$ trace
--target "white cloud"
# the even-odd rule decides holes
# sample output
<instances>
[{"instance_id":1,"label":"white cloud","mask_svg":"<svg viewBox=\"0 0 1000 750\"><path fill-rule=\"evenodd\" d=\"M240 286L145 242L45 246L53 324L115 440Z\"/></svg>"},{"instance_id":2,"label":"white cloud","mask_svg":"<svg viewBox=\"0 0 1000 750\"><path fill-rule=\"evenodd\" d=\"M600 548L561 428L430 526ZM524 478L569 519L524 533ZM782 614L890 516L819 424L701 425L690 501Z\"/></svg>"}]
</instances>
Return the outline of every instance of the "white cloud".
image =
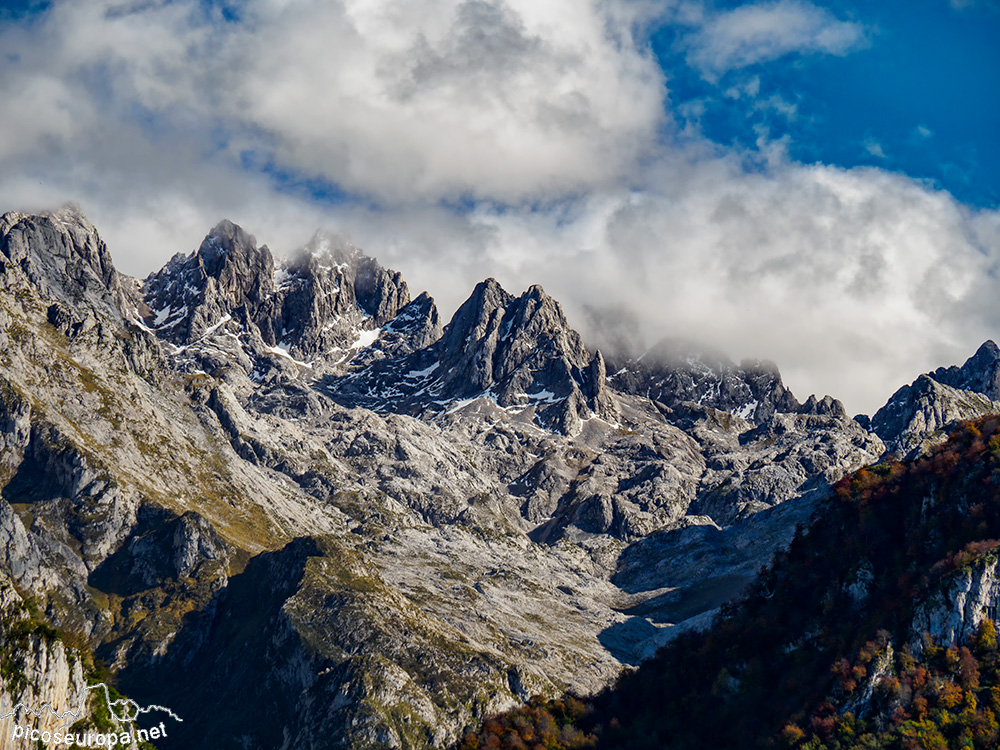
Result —
<instances>
[{"instance_id":1,"label":"white cloud","mask_svg":"<svg viewBox=\"0 0 1000 750\"><path fill-rule=\"evenodd\" d=\"M710 79L716 78L727 71L774 60L792 53L819 53L843 55L866 44L866 30L858 23L838 20L830 11L802 0L775 0L740 6L711 15L686 40L688 62Z\"/></svg>"},{"instance_id":2,"label":"white cloud","mask_svg":"<svg viewBox=\"0 0 1000 750\"><path fill-rule=\"evenodd\" d=\"M280 160L297 168L332 176L343 186L391 201L464 196L514 202L614 182L633 169L663 121L664 80L653 59L635 47L628 28L603 11L602 3L559 0L550 2L462 0L438 1L357 0L340 3L302 2L274 8L262 3L254 27L240 43L255 49L235 83L230 111L270 134Z\"/></svg>"},{"instance_id":3,"label":"white cloud","mask_svg":"<svg viewBox=\"0 0 1000 750\"><path fill-rule=\"evenodd\" d=\"M517 289L537 280L568 305L580 325L584 306L631 310L645 323L648 340L672 334L708 341L737 356L774 358L801 399L813 392L830 393L845 400L849 409L875 411L897 386L938 365L964 361L985 338L997 335L1000 305L984 306L1000 260L1000 212L971 214L946 193L934 191L904 177L873 169L852 170L784 164L764 173L747 172L734 158L694 164L666 163L641 193L594 196L587 203L547 213L480 215L473 223L482 229L474 268L484 275L486 270Z\"/></svg>"},{"instance_id":4,"label":"white cloud","mask_svg":"<svg viewBox=\"0 0 1000 750\"><path fill-rule=\"evenodd\" d=\"M862 145L867 153L871 156L884 160L888 158L881 143L873 138L870 137L865 139Z\"/></svg>"},{"instance_id":5,"label":"white cloud","mask_svg":"<svg viewBox=\"0 0 1000 750\"><path fill-rule=\"evenodd\" d=\"M0 208L41 208L76 199L92 215L123 271L142 276L178 251L190 252L216 220L231 217L277 251L296 248L319 226L341 231L405 275L414 292L427 288L449 315L476 281L493 274L515 292L539 280L583 322L584 306L628 308L638 315L650 336L672 334L704 338L740 356L767 356L777 361L799 397L830 391L856 410L872 410L901 383L934 366L960 361L1000 327L1000 303L991 303L1000 252L1000 213L968 211L947 194L877 169L844 170L791 163L781 140L771 141L762 129L756 152L734 154L699 137L694 117L685 132L672 132L663 75L632 35L633 23L664 11L664 4L585 0L483 2L254 0L245 5L243 24L216 24L195 0L140 5L134 13L107 13L112 4L64 2L31 26L0 27L0 94L8 104L0 133ZM690 58L711 74L797 51L845 52L863 41L863 30L805 3L775 2L714 14L695 2L672 4L670 17L696 30ZM377 209L353 203L329 207L277 189L266 175L240 168L240 153L246 149L284 169L314 175L372 197ZM750 77L731 92L794 118L794 102L760 97L760 80ZM470 212L444 208L439 198L479 197Z\"/></svg>"},{"instance_id":6,"label":"white cloud","mask_svg":"<svg viewBox=\"0 0 1000 750\"><path fill-rule=\"evenodd\" d=\"M48 154L62 142L150 115L182 131L201 130L205 141L221 131L234 162L242 149L387 203L467 197L515 202L612 183L625 177L646 154L664 120L664 78L653 57L632 40L631 28L650 9L594 1L556 0L542 4L525 0L291 0L251 0L243 10L244 24L214 24L195 0L142 5L127 12L111 2L57 2L48 17L34 28L8 28L2 35L5 51L23 59L0 75L0 88L7 98L24 98L30 106L14 114L0 148L26 153L32 144Z\"/></svg>"}]
</instances>

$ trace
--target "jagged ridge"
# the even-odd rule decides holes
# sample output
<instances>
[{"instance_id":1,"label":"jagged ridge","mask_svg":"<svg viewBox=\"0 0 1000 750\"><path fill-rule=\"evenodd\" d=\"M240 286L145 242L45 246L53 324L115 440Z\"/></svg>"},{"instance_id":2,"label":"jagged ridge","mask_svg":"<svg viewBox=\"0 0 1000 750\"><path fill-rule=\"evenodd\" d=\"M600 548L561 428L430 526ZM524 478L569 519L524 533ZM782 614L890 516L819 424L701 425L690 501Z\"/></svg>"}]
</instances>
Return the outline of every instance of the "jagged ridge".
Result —
<instances>
[{"instance_id":1,"label":"jagged ridge","mask_svg":"<svg viewBox=\"0 0 1000 750\"><path fill-rule=\"evenodd\" d=\"M919 376L912 384L902 386L874 416L871 421L871 429L883 439L888 449L902 455L918 453L945 439L948 428L960 420L975 418L1000 411L1000 404L996 400L1000 391L1000 348L991 340L986 342L961 366L942 367L933 372Z\"/></svg>"},{"instance_id":2,"label":"jagged ridge","mask_svg":"<svg viewBox=\"0 0 1000 750\"><path fill-rule=\"evenodd\" d=\"M410 355L377 362L371 367L326 383L326 389L334 399L346 405L410 414L441 413L478 398L489 398L502 408L532 412L539 424L566 433L578 429L581 419L594 415L613 422L616 416L616 405L606 386L605 367L601 353L589 354L578 334L570 328L560 305L536 285L516 299L491 278L476 286L470 298L458 309L437 342Z\"/></svg>"}]
</instances>

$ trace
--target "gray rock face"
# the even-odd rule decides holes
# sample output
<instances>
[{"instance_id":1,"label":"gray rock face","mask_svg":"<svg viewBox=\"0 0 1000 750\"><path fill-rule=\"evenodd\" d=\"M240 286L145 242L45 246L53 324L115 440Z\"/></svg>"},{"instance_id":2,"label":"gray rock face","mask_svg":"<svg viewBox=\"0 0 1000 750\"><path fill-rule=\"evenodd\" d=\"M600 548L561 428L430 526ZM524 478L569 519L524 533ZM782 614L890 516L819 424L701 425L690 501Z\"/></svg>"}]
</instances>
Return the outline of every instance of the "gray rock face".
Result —
<instances>
[{"instance_id":1,"label":"gray rock face","mask_svg":"<svg viewBox=\"0 0 1000 750\"><path fill-rule=\"evenodd\" d=\"M700 493L691 508L691 514L709 516L723 526L789 500L824 493L827 487L844 475L877 461L885 450L881 440L844 415L830 416L810 414L775 414L763 425L739 434L739 448L727 449L723 446L710 448L706 472L702 479Z\"/></svg>"},{"instance_id":2,"label":"gray rock face","mask_svg":"<svg viewBox=\"0 0 1000 750\"><path fill-rule=\"evenodd\" d=\"M13 750L27 746L27 740L13 737L14 725L51 732L59 731L78 720L87 721L91 715L83 667L77 655L72 653L62 642L44 634L11 637L8 632L0 631L0 651L3 655L4 674L0 680L0 716L14 715L3 721L4 731L0 733L0 750ZM11 625L23 623L30 617L10 578L0 569L0 618Z\"/></svg>"},{"instance_id":3,"label":"gray rock face","mask_svg":"<svg viewBox=\"0 0 1000 750\"><path fill-rule=\"evenodd\" d=\"M961 367L940 368L932 373L922 375L910 385L901 387L874 416L871 421L872 430L882 438L888 450L904 455L919 452L944 439L946 429L958 421L1000 412L1000 403L994 400L998 396L997 384L1000 377L1000 351L994 342L988 341Z\"/></svg>"},{"instance_id":4,"label":"gray rock face","mask_svg":"<svg viewBox=\"0 0 1000 750\"><path fill-rule=\"evenodd\" d=\"M911 648L918 654L922 649L923 634L928 633L940 644L946 647L969 643L983 619L995 619L1000 599L1000 577L997 558L987 558L976 561L972 566L957 573L920 605L915 613L911 627Z\"/></svg>"},{"instance_id":5,"label":"gray rock face","mask_svg":"<svg viewBox=\"0 0 1000 750\"><path fill-rule=\"evenodd\" d=\"M811 395L803 405L797 410L799 414L827 416L846 418L847 414L842 402L827 395L821 399L817 399L815 395Z\"/></svg>"},{"instance_id":6,"label":"gray rock face","mask_svg":"<svg viewBox=\"0 0 1000 750\"><path fill-rule=\"evenodd\" d=\"M210 567L223 571L229 564L233 549L216 531L206 519L194 512L190 511L176 518L150 518L136 524L127 540L94 571L90 579L104 590L127 596L160 586L169 581L199 576L199 568Z\"/></svg>"},{"instance_id":7,"label":"gray rock face","mask_svg":"<svg viewBox=\"0 0 1000 750\"><path fill-rule=\"evenodd\" d=\"M477 285L471 296L457 311L437 342L406 357L388 359L345 377L327 382L326 389L335 400L346 405L408 414L440 413L454 407L456 402L483 397L492 399L498 406L521 411L530 410L539 424L566 433L578 427L582 419L594 415L613 421L617 407L606 386L605 365L600 353L590 356L577 333L570 328L560 305L535 285L517 299L505 291L494 279L489 279Z\"/></svg>"},{"instance_id":8,"label":"gray rock face","mask_svg":"<svg viewBox=\"0 0 1000 750\"><path fill-rule=\"evenodd\" d=\"M317 355L338 344L345 349L354 342L346 334L354 335L354 329L375 330L388 323L410 302L409 292L399 273L387 270L352 246L342 247L333 245L324 235L317 235L304 250L293 256L278 272L277 295L283 298L281 320L275 323L275 340L287 342L289 347L303 355Z\"/></svg>"},{"instance_id":9,"label":"gray rock face","mask_svg":"<svg viewBox=\"0 0 1000 750\"><path fill-rule=\"evenodd\" d=\"M769 559L774 550L785 548L792 540L797 526L808 524L819 498L814 495L798 501L788 502L760 512L737 524L722 529L707 516L689 516L673 526L653 533L632 544L621 553L612 581L630 596L629 605L624 611L636 618L644 618L655 623L681 623L673 627L661 629L647 644L644 656L652 656L655 649L689 627L706 627L719 608L739 595L755 578L763 560Z\"/></svg>"},{"instance_id":10,"label":"gray rock face","mask_svg":"<svg viewBox=\"0 0 1000 750\"><path fill-rule=\"evenodd\" d=\"M800 404L782 382L776 366L769 361L747 360L738 366L720 353L695 347L680 341L667 339L646 352L642 357L616 365L611 381L611 387L626 393L645 396L670 408L688 402L731 413L755 424L762 423L777 412L797 412Z\"/></svg>"},{"instance_id":11,"label":"gray rock face","mask_svg":"<svg viewBox=\"0 0 1000 750\"><path fill-rule=\"evenodd\" d=\"M120 318L120 306L125 296L120 276L113 266L108 250L93 226L75 206L66 206L58 211L37 216L9 213L0 218L0 252L4 262L18 266L29 283L58 302L61 306L74 312L78 318L94 323L94 307L101 314Z\"/></svg>"},{"instance_id":12,"label":"gray rock face","mask_svg":"<svg viewBox=\"0 0 1000 750\"><path fill-rule=\"evenodd\" d=\"M407 353L430 342L439 333L436 310L426 294L416 306L408 309L409 293L398 272L387 270L352 246L340 247L318 234L305 248L277 264L267 246L258 247L255 238L233 223L223 220L209 234L195 253L175 256L162 270L148 277L142 285L144 324L172 346L179 361L188 363L187 369L221 373L237 365L244 375L262 377L274 369L276 359L290 369L347 365L366 339L375 340L405 307L408 314L381 337L388 354Z\"/></svg>"},{"instance_id":13,"label":"gray rock face","mask_svg":"<svg viewBox=\"0 0 1000 750\"><path fill-rule=\"evenodd\" d=\"M6 486L24 459L24 453L30 442L31 424L30 420L31 410L29 401L5 380L0 380L0 483Z\"/></svg>"},{"instance_id":14,"label":"gray rock face","mask_svg":"<svg viewBox=\"0 0 1000 750\"><path fill-rule=\"evenodd\" d=\"M267 247L258 248L255 239L241 228L223 220L212 230L195 253L188 256L176 255L162 270L146 279L143 288L144 301L147 307L146 323L155 327L160 337L179 346L188 345L196 341L227 315L239 310L244 320L268 324L273 316L273 305L267 303L273 292L274 261Z\"/></svg>"},{"instance_id":15,"label":"gray rock face","mask_svg":"<svg viewBox=\"0 0 1000 750\"><path fill-rule=\"evenodd\" d=\"M96 567L125 537L135 523L138 500L131 489L123 489L113 480L106 468L76 449L67 437L54 426L35 422L21 463L3 490L3 497L8 503L32 506L33 524L48 527L53 538L73 541L78 546L80 556L89 568Z\"/></svg>"},{"instance_id":16,"label":"gray rock face","mask_svg":"<svg viewBox=\"0 0 1000 750\"><path fill-rule=\"evenodd\" d=\"M401 308L394 318L382 327L377 338L372 345L361 350L351 363L352 368L360 369L378 359L389 359L402 357L431 345L441 337L442 328L437 308L433 299L424 291L418 297Z\"/></svg>"},{"instance_id":17,"label":"gray rock face","mask_svg":"<svg viewBox=\"0 0 1000 750\"><path fill-rule=\"evenodd\" d=\"M930 376L938 382L960 390L982 393L992 400L1000 400L1000 348L992 340L988 340L960 367L954 366L937 368Z\"/></svg>"}]
</instances>

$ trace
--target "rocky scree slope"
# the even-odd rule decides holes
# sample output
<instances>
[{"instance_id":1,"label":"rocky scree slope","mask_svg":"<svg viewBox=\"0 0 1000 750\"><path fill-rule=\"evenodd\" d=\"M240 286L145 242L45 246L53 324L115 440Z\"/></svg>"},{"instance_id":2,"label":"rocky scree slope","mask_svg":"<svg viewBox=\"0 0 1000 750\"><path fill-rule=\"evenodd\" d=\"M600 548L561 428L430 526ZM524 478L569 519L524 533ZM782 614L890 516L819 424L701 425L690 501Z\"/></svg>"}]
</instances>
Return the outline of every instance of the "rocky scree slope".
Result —
<instances>
[{"instance_id":1,"label":"rocky scree slope","mask_svg":"<svg viewBox=\"0 0 1000 750\"><path fill-rule=\"evenodd\" d=\"M592 692L736 595L839 477L882 456L884 442L830 398L800 406L770 367L687 361L698 373L698 388L651 392L647 383L682 382L674 361L649 362L630 380L627 363L610 379L601 353L587 350L558 305L537 286L517 298L487 279L443 328L427 294L412 300L398 273L322 235L283 261L229 221L218 224L198 249L141 282L118 274L98 233L78 211L39 215L6 214L0 221L0 396L0 524L2 567L19 591L37 598L48 622L81 639L108 663L130 696L187 711L185 727L213 727L213 747L443 747L483 717L537 693ZM258 720L271 705L285 707L265 723ZM192 733L176 746L199 747Z\"/></svg>"}]
</instances>

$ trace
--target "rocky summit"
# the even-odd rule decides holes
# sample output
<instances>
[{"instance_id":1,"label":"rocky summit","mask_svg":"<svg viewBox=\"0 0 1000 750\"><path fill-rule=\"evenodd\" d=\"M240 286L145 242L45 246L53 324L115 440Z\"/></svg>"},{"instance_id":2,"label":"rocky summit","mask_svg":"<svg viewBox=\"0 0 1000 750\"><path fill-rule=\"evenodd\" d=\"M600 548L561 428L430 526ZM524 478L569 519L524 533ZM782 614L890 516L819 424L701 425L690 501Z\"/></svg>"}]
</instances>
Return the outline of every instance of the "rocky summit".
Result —
<instances>
[{"instance_id":1,"label":"rocky summit","mask_svg":"<svg viewBox=\"0 0 1000 750\"><path fill-rule=\"evenodd\" d=\"M959 420L972 419L997 412L1000 407L1000 348L992 341L987 341L961 366L941 367L933 372L919 376L912 384L902 386L872 418L871 427L884 441L889 449L903 455L918 455L945 440L949 427Z\"/></svg>"},{"instance_id":2,"label":"rocky summit","mask_svg":"<svg viewBox=\"0 0 1000 750\"><path fill-rule=\"evenodd\" d=\"M402 277L351 245L320 233L302 249L278 256L242 228L223 220L194 250L140 281L118 273L96 229L73 207L42 215L7 214L0 218L0 603L4 664L0 712L49 726L23 707L83 705L82 725L107 731L145 724L105 710L87 683L109 683L137 705L168 708L179 718L155 744L162 748L422 748L450 746L485 718L539 694L594 693L683 631L705 626L718 608L740 593L844 474L923 444L970 415L997 411L998 351L991 342L962 367L938 371L899 391L873 419L851 419L833 397L796 400L771 362L741 362L673 341L609 362L573 329L560 304L535 285L517 296L487 278L445 324L427 293L412 298Z\"/></svg>"}]
</instances>

